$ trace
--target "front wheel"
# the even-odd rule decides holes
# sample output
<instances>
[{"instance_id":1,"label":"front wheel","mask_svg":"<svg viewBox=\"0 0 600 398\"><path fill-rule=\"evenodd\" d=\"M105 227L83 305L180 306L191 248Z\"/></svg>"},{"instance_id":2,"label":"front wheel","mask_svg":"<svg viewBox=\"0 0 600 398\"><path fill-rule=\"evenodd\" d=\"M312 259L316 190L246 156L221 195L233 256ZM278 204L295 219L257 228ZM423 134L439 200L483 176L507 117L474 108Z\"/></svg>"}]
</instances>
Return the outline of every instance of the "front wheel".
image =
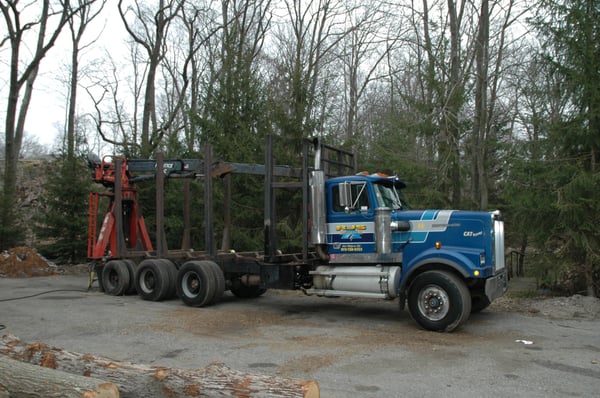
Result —
<instances>
[{"instance_id":1,"label":"front wheel","mask_svg":"<svg viewBox=\"0 0 600 398\"><path fill-rule=\"evenodd\" d=\"M469 291L464 282L458 276L446 271L427 271L417 276L410 286L408 294L408 307L412 318L423 328L430 331L451 332L468 319L471 311L471 299Z\"/></svg>"}]
</instances>

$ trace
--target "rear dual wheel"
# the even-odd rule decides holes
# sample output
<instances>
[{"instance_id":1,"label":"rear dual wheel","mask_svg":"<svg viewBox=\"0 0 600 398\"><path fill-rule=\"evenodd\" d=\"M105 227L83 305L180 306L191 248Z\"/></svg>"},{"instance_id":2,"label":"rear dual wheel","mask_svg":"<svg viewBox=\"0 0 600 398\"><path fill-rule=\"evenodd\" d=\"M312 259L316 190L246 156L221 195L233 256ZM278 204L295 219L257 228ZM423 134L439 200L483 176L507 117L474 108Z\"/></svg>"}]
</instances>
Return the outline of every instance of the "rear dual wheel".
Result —
<instances>
[{"instance_id":1,"label":"rear dual wheel","mask_svg":"<svg viewBox=\"0 0 600 398\"><path fill-rule=\"evenodd\" d=\"M138 294L142 299L152 301L160 301L174 297L175 292L176 268L174 263L169 260L163 259L148 259L141 262L138 266L135 275L135 284Z\"/></svg>"},{"instance_id":2,"label":"rear dual wheel","mask_svg":"<svg viewBox=\"0 0 600 398\"><path fill-rule=\"evenodd\" d=\"M167 259L159 259L155 260L162 264L166 268L169 275L169 285L167 294L165 299L171 299L176 297L177 268L175 263Z\"/></svg>"},{"instance_id":3,"label":"rear dual wheel","mask_svg":"<svg viewBox=\"0 0 600 398\"><path fill-rule=\"evenodd\" d=\"M111 295L116 295L134 294L136 290L134 281L135 271L135 263L130 260L111 260L104 266L99 276L101 280L101 285L105 293Z\"/></svg>"},{"instance_id":4,"label":"rear dual wheel","mask_svg":"<svg viewBox=\"0 0 600 398\"><path fill-rule=\"evenodd\" d=\"M126 266L129 272L130 278L129 288L127 289L126 294L136 294L135 274L136 266L135 262L134 261L125 259L126 260L121 260Z\"/></svg>"},{"instance_id":5,"label":"rear dual wheel","mask_svg":"<svg viewBox=\"0 0 600 398\"><path fill-rule=\"evenodd\" d=\"M101 278L105 293L116 296L120 295L124 295L130 286L130 273L125 263L119 260L114 260L107 262L102 271Z\"/></svg>"},{"instance_id":6,"label":"rear dual wheel","mask_svg":"<svg viewBox=\"0 0 600 398\"><path fill-rule=\"evenodd\" d=\"M215 263L211 261L190 261L183 264L179 270L177 276L177 294L186 305L197 307L201 307L213 304L222 298L225 288L225 282L223 273L220 267Z\"/></svg>"}]
</instances>

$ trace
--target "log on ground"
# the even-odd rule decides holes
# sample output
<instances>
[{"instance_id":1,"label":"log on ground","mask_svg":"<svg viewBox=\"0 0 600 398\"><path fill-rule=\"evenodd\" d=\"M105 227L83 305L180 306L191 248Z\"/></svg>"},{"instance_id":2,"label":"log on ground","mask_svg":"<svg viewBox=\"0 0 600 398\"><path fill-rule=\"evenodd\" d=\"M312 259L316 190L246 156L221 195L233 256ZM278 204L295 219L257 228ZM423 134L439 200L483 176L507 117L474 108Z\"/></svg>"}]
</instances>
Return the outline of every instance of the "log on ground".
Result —
<instances>
[{"instance_id":1,"label":"log on ground","mask_svg":"<svg viewBox=\"0 0 600 398\"><path fill-rule=\"evenodd\" d=\"M99 356L68 351L38 342L28 344L11 335L4 335L0 340L0 354L24 362L73 374L92 377L111 382L117 386L122 398L195 397L238 397L250 398L267 397L271 398L286 397L318 398L321 394L317 381L295 379L264 375L259 375L233 370L219 363L212 364L204 368L192 369L151 366L115 360Z\"/></svg>"},{"instance_id":2,"label":"log on ground","mask_svg":"<svg viewBox=\"0 0 600 398\"><path fill-rule=\"evenodd\" d=\"M4 357L0 362L0 397L5 396L12 398L33 398L37 397L44 398L119 398L119 391L114 384L94 378L81 376L46 368Z\"/></svg>"}]
</instances>

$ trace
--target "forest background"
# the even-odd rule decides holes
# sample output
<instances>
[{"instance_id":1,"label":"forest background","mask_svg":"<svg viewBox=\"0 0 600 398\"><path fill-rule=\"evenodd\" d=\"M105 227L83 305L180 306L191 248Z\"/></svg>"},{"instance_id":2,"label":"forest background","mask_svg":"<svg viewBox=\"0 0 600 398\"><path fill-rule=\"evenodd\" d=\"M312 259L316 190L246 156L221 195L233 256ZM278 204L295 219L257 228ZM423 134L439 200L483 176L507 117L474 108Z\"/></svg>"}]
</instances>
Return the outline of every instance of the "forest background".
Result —
<instances>
[{"instance_id":1,"label":"forest background","mask_svg":"<svg viewBox=\"0 0 600 398\"><path fill-rule=\"evenodd\" d=\"M406 194L413 208L501 209L506 221L507 254L514 254L544 286L597 296L600 292L600 176L597 165L600 145L600 0L542 0L534 3L521 0L391 0L0 0L0 61L5 72L0 78L4 95L0 102L5 117L0 195L0 250L26 244L63 263L85 261L87 240L88 192L94 188L85 159L88 152L107 151L132 158L151 158L159 151L172 158L201 158L203 146L210 143L216 156L227 161L264 163L264 135L275 135L277 163L298 165L303 138L318 136L327 142L357 152L359 169L397 174L409 185ZM39 73L56 72L56 84L63 88L65 117L56 146L48 151L27 138L25 123L36 116L30 110ZM233 246L242 251L262 248L262 180L236 177L233 210ZM287 207L279 210L280 248L290 251L299 246L301 222L293 192L285 192ZM180 191L168 190L166 226L170 247L176 247L182 230ZM104 32L123 28L126 54L102 47L89 25L104 19ZM59 65L47 61L59 39L70 43L70 57ZM152 187L140 188L146 221L152 226ZM33 180L44 189L33 201L22 194L22 184ZM202 213L198 212L192 233L195 242L203 242ZM202 207L202 183L194 184L194 207ZM48 161L31 161L42 153L52 154Z\"/></svg>"}]
</instances>

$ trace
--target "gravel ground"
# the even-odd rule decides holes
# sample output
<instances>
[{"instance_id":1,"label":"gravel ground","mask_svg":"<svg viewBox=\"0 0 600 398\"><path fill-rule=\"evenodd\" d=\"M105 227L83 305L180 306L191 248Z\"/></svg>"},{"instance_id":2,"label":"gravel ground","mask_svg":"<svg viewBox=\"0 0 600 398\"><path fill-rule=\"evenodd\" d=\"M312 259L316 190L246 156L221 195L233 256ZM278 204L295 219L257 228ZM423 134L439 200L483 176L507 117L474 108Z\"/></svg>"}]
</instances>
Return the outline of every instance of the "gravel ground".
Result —
<instances>
[{"instance_id":1,"label":"gravel ground","mask_svg":"<svg viewBox=\"0 0 600 398\"><path fill-rule=\"evenodd\" d=\"M600 386L600 300L581 296L540 299L512 299L504 296L482 313L473 314L465 326L451 334L434 333L420 330L407 313L398 311L397 302L306 297L297 292L271 291L255 300L240 300L227 293L219 304L203 309L187 307L177 300L156 303L143 301L136 296L109 297L94 289L86 293L87 274L28 278L0 278L0 323L6 327L0 332L13 334L28 342L38 340L57 347L145 364L189 368L202 367L216 361L238 370L259 374L271 374L319 381L322 397L423 397L427 396L464 397L510 396L515 397L597 397ZM16 299L43 293L33 297Z\"/></svg>"}]
</instances>

